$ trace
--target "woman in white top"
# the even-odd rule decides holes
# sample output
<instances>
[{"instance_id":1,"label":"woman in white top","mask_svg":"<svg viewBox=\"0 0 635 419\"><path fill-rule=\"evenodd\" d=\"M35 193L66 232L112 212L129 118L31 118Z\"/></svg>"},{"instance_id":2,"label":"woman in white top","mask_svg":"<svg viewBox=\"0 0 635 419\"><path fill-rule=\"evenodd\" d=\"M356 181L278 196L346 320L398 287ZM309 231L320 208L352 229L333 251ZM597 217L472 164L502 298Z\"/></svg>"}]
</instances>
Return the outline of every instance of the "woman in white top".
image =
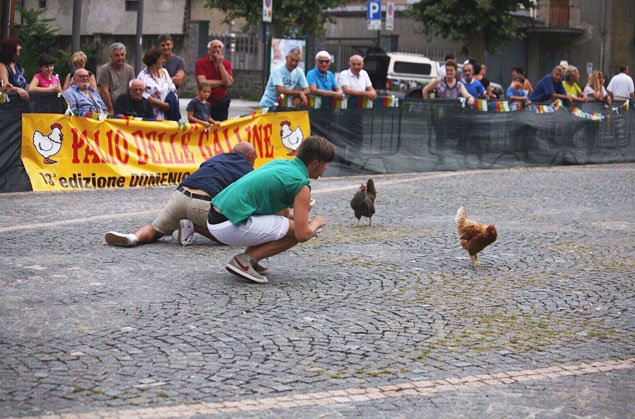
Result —
<instances>
[{"instance_id":1,"label":"woman in white top","mask_svg":"<svg viewBox=\"0 0 635 419\"><path fill-rule=\"evenodd\" d=\"M166 69L162 68L163 60L159 48L153 47L146 51L142 60L146 66L136 77L145 83L145 90L143 97L149 100L154 111L155 119L160 120L165 119L165 113L170 110L170 106L166 99L167 95L171 92L176 94L176 87L172 81Z\"/></svg>"},{"instance_id":2,"label":"woman in white top","mask_svg":"<svg viewBox=\"0 0 635 419\"><path fill-rule=\"evenodd\" d=\"M596 70L589 75L587 84L583 92L591 101L596 100L606 102L609 106L611 103L611 99L603 85L604 81L604 77L602 73Z\"/></svg>"}]
</instances>

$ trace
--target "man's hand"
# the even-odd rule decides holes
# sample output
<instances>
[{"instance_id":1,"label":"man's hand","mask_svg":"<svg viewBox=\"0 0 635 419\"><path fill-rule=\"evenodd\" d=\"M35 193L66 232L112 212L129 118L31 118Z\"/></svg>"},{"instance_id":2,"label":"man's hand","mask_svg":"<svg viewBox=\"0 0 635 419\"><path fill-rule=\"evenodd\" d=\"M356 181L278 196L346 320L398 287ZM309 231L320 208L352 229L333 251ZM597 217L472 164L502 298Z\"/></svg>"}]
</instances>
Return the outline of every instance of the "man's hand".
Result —
<instances>
[{"instance_id":1,"label":"man's hand","mask_svg":"<svg viewBox=\"0 0 635 419\"><path fill-rule=\"evenodd\" d=\"M345 95L343 92L333 92L333 98L335 98L337 100L344 100L346 96Z\"/></svg>"},{"instance_id":2,"label":"man's hand","mask_svg":"<svg viewBox=\"0 0 635 419\"><path fill-rule=\"evenodd\" d=\"M327 223L325 219L319 215L315 215L309 224L310 228L313 230L314 234L321 228L328 224Z\"/></svg>"},{"instance_id":3,"label":"man's hand","mask_svg":"<svg viewBox=\"0 0 635 419\"><path fill-rule=\"evenodd\" d=\"M300 98L301 102L301 106L306 107L307 107L309 102L307 96L302 92L300 92L298 96Z\"/></svg>"},{"instance_id":4,"label":"man's hand","mask_svg":"<svg viewBox=\"0 0 635 419\"><path fill-rule=\"evenodd\" d=\"M222 52L218 50L215 50L213 53L213 58L216 65L218 66L222 65L224 57L223 56Z\"/></svg>"}]
</instances>

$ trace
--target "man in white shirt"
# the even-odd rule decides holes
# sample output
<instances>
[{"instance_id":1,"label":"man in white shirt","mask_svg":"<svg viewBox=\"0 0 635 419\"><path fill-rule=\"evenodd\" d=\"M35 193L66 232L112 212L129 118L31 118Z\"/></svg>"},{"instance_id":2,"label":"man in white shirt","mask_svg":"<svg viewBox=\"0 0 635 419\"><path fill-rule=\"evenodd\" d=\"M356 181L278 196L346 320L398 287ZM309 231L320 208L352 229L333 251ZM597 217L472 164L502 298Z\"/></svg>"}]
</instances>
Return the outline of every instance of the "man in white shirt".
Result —
<instances>
[{"instance_id":1,"label":"man in white shirt","mask_svg":"<svg viewBox=\"0 0 635 419\"><path fill-rule=\"evenodd\" d=\"M341 72L339 76L340 85L345 94L351 96L355 96L359 98L367 97L369 100L373 101L377 99L377 93L373 87L367 72L363 68L363 58L358 55L353 55L349 61L349 69Z\"/></svg>"},{"instance_id":2,"label":"man in white shirt","mask_svg":"<svg viewBox=\"0 0 635 419\"><path fill-rule=\"evenodd\" d=\"M624 65L619 67L619 73L612 78L607 88L610 95L614 100L635 100L635 92L633 79L627 74L629 70L628 66Z\"/></svg>"}]
</instances>

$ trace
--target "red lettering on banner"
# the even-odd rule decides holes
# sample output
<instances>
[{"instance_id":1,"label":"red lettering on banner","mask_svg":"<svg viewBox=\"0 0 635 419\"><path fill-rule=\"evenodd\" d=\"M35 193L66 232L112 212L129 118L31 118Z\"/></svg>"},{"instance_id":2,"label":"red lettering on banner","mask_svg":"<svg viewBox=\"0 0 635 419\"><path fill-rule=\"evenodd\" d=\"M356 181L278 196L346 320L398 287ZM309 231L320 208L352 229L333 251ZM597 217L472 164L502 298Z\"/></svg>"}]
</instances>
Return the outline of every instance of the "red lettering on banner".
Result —
<instances>
[{"instance_id":1,"label":"red lettering on banner","mask_svg":"<svg viewBox=\"0 0 635 419\"><path fill-rule=\"evenodd\" d=\"M100 158L99 154L96 150L94 146L92 146L88 141L87 132L85 129L82 133L82 137L84 138L86 143L86 148L83 163L89 163L89 156L92 156L92 163L97 164L104 162ZM99 131L94 132L94 139L98 147L98 141Z\"/></svg>"},{"instance_id":2,"label":"red lettering on banner","mask_svg":"<svg viewBox=\"0 0 635 419\"><path fill-rule=\"evenodd\" d=\"M160 157L155 146L155 144L157 133L156 131L152 131L147 133L146 136L147 148L149 152L153 164L160 164L162 163L160 159Z\"/></svg>"},{"instance_id":3,"label":"red lettering on banner","mask_svg":"<svg viewBox=\"0 0 635 419\"><path fill-rule=\"evenodd\" d=\"M252 144L256 150L260 158L264 157L262 139L263 141L262 132L262 125L254 125L252 126L253 138L253 142Z\"/></svg>"},{"instance_id":4,"label":"red lettering on banner","mask_svg":"<svg viewBox=\"0 0 635 419\"><path fill-rule=\"evenodd\" d=\"M224 129L223 132L224 137L226 146L226 148L228 151L232 150L232 147L229 138L228 133L228 129Z\"/></svg>"},{"instance_id":5,"label":"red lettering on banner","mask_svg":"<svg viewBox=\"0 0 635 419\"><path fill-rule=\"evenodd\" d=\"M199 134L199 139L198 144L199 150L203 158L203 160L207 160L211 157L213 156L212 151L207 143L209 142L209 132L205 130ZM205 141L206 145L202 145Z\"/></svg>"},{"instance_id":6,"label":"red lettering on banner","mask_svg":"<svg viewBox=\"0 0 635 419\"><path fill-rule=\"evenodd\" d=\"M251 128L248 124L245 128L245 130L247 133L247 142L252 143L251 136Z\"/></svg>"},{"instance_id":7,"label":"red lettering on banner","mask_svg":"<svg viewBox=\"0 0 635 419\"><path fill-rule=\"evenodd\" d=\"M108 130L106 133L107 141L108 145L108 149L109 163L114 164L115 164L113 146L112 136L113 132L112 130Z\"/></svg>"},{"instance_id":8,"label":"red lettering on banner","mask_svg":"<svg viewBox=\"0 0 635 419\"><path fill-rule=\"evenodd\" d=\"M273 146L271 143L271 135L273 130L272 125L271 123L264 125L264 137L265 157L268 158L273 158L273 153L274 151Z\"/></svg>"},{"instance_id":9,"label":"red lettering on banner","mask_svg":"<svg viewBox=\"0 0 635 419\"><path fill-rule=\"evenodd\" d=\"M139 165L147 164L148 160L148 155L147 148L146 144L144 140L143 133L141 130L139 130L132 133L133 138L137 149L137 157Z\"/></svg>"},{"instance_id":10,"label":"red lettering on banner","mask_svg":"<svg viewBox=\"0 0 635 419\"><path fill-rule=\"evenodd\" d=\"M100 158L102 163L111 163L110 159L107 156L106 151L101 149L100 145L99 130L98 130L93 133L94 142L95 146L93 149L94 152L97 157Z\"/></svg>"},{"instance_id":11,"label":"red lettering on banner","mask_svg":"<svg viewBox=\"0 0 635 419\"><path fill-rule=\"evenodd\" d=\"M84 145L84 141L85 135L81 135L77 129L78 128L72 128L73 139L72 144L73 153L72 164L79 164L79 151Z\"/></svg>"},{"instance_id":12,"label":"red lettering on banner","mask_svg":"<svg viewBox=\"0 0 635 419\"><path fill-rule=\"evenodd\" d=\"M100 158L100 156L96 150L95 152L94 146L91 145L88 140L87 131L85 130L80 133L76 128L72 128L73 138L72 146L73 150L73 157L72 162L75 164L80 163L79 154L79 150L85 147L84 154L83 163L89 163L89 157L93 156L92 157L92 162L97 164L103 162ZM98 136L99 132L97 131L95 134L96 141L98 145Z\"/></svg>"},{"instance_id":13,"label":"red lettering on banner","mask_svg":"<svg viewBox=\"0 0 635 419\"><path fill-rule=\"evenodd\" d=\"M194 155L190 152L189 147L189 143L191 139L191 133L187 133L182 135L181 140L181 148L182 148L185 160L186 163L191 164L195 163Z\"/></svg>"},{"instance_id":14,"label":"red lettering on banner","mask_svg":"<svg viewBox=\"0 0 635 419\"><path fill-rule=\"evenodd\" d=\"M235 128L234 130L234 134L236 137L238 142L241 142L242 140L240 134L240 128Z\"/></svg>"},{"instance_id":15,"label":"red lettering on banner","mask_svg":"<svg viewBox=\"0 0 635 419\"><path fill-rule=\"evenodd\" d=\"M122 164L127 165L129 159L128 142L124 134L121 130L117 130L115 136L115 141L114 139L115 147L115 151L118 159ZM122 158L121 151L122 147L124 152L123 156ZM120 141L121 141L123 145L120 145Z\"/></svg>"},{"instance_id":16,"label":"red lettering on banner","mask_svg":"<svg viewBox=\"0 0 635 419\"><path fill-rule=\"evenodd\" d=\"M221 145L218 135L218 130L214 130L214 140L213 144L214 150L214 155L218 155L224 153L224 151Z\"/></svg>"},{"instance_id":17,"label":"red lettering on banner","mask_svg":"<svg viewBox=\"0 0 635 419\"><path fill-rule=\"evenodd\" d=\"M160 150L163 157L163 160L165 164L173 164L173 158L171 154L167 153L166 152L164 148L163 142L163 138L165 134L165 132L161 132L158 137Z\"/></svg>"},{"instance_id":18,"label":"red lettering on banner","mask_svg":"<svg viewBox=\"0 0 635 419\"><path fill-rule=\"evenodd\" d=\"M183 163L184 161L182 154L177 153L177 149L176 151L174 144L174 141L179 134L178 132L170 136L170 146L172 150L175 161L175 163Z\"/></svg>"}]
</instances>

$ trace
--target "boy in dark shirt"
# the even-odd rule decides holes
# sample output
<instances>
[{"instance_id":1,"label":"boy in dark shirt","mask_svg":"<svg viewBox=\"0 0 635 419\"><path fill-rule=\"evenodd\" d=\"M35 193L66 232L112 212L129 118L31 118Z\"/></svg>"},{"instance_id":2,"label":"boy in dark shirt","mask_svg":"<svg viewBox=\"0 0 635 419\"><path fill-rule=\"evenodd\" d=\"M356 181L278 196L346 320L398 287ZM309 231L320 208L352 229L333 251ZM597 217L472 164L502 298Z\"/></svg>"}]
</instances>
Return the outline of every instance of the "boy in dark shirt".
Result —
<instances>
[{"instance_id":1,"label":"boy in dark shirt","mask_svg":"<svg viewBox=\"0 0 635 419\"><path fill-rule=\"evenodd\" d=\"M188 115L188 121L191 123L198 123L204 125L207 130L211 124L218 125L221 123L210 117L211 111L211 107L207 100L211 93L211 88L208 82L199 82L197 89L197 96L189 102L186 108Z\"/></svg>"}]
</instances>

